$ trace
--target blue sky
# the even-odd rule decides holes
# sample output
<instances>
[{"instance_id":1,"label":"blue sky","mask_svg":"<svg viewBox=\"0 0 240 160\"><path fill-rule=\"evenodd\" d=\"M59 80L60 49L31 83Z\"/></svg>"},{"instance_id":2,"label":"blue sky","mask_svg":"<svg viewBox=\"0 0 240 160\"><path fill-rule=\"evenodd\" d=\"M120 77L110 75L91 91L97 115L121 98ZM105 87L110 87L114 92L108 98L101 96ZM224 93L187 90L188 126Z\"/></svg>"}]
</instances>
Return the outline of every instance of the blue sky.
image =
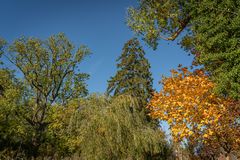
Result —
<instances>
[{"instance_id":1,"label":"blue sky","mask_svg":"<svg viewBox=\"0 0 240 160\"><path fill-rule=\"evenodd\" d=\"M123 45L126 41L133 37L134 33L130 30L126 24L126 15L128 7L137 5L137 0L55 0L0 0L1 3L0 8L0 36L10 42L22 36L30 36L45 39L51 35L56 34L63 31L69 39L77 46L84 44L89 47L93 54L84 61L81 65L81 71L86 72L90 74L90 78L88 81L88 88L90 92L105 92L107 85L107 80L116 73L116 60L118 56L120 56ZM187 66L191 65L192 58L185 53L175 42L168 42L162 41L156 51L154 51L145 44L143 43L147 58L149 59L154 80L154 86L158 91L160 87L158 83L162 75L169 75L169 70L175 68L180 64Z\"/></svg>"}]
</instances>

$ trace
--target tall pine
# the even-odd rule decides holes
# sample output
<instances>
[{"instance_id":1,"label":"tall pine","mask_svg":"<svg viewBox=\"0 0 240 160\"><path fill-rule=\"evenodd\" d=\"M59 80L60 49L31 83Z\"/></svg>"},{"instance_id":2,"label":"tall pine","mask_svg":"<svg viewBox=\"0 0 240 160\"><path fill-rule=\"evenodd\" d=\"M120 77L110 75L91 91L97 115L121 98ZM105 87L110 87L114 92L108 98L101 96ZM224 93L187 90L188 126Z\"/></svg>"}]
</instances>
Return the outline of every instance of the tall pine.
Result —
<instances>
[{"instance_id":1,"label":"tall pine","mask_svg":"<svg viewBox=\"0 0 240 160\"><path fill-rule=\"evenodd\" d=\"M151 97L152 91L153 93L152 85L153 81L151 72L150 71L150 65L148 61L145 57L145 53L141 46L139 40L138 42L137 38L132 38L127 42L125 43L121 56L117 59L118 65L117 63L117 68L118 70L115 76L111 77L111 78L108 82L107 94L110 95L116 96L124 94L130 95L134 97L139 99L139 101L142 106L143 107Z\"/></svg>"}]
</instances>

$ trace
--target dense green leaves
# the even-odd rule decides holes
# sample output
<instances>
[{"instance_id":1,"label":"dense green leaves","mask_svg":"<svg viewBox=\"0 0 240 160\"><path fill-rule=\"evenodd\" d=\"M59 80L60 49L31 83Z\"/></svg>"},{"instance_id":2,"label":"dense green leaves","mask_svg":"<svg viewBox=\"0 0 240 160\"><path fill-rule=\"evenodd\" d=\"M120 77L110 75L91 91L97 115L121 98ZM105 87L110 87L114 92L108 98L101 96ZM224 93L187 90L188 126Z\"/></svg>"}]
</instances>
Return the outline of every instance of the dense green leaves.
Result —
<instances>
[{"instance_id":1,"label":"dense green leaves","mask_svg":"<svg viewBox=\"0 0 240 160\"><path fill-rule=\"evenodd\" d=\"M239 100L240 86L239 72L240 70L240 51L239 47L240 27L239 23L240 21L240 1L228 0L220 1L216 0L210 1L184 1L165 0L161 1L155 0L141 0L138 8L129 8L128 24L132 30L141 35L147 43L155 49L157 46L160 39L169 40L174 40L178 37L183 48L195 55L195 64L199 64L204 65L204 67L210 74L212 78L217 84L216 91L220 94L230 96ZM181 32L183 36L179 36Z\"/></svg>"},{"instance_id":2,"label":"dense green leaves","mask_svg":"<svg viewBox=\"0 0 240 160\"><path fill-rule=\"evenodd\" d=\"M7 69L0 69L0 152L2 151L6 151L15 150L22 144L26 135L26 130L27 132L24 122L24 120L16 115L16 112L20 112L21 108L20 104L22 103L23 94L22 93L23 89L22 85L14 76L13 72ZM4 159L1 154L0 155L0 159Z\"/></svg>"},{"instance_id":3,"label":"dense green leaves","mask_svg":"<svg viewBox=\"0 0 240 160\"><path fill-rule=\"evenodd\" d=\"M240 73L240 43L239 39L240 35L240 2L238 1L227 0L219 2L215 1L209 2L205 2L203 6L199 6L197 10L197 14L199 14L194 21L194 23L201 22L201 25L194 25L193 30L195 36L195 40L193 41L193 45L197 47L194 48L199 52L199 56L196 61L204 65L206 70L209 71L212 77L218 84L217 89L218 93L221 93L225 95L229 95L239 100L240 96L240 81L239 77Z\"/></svg>"}]
</instances>

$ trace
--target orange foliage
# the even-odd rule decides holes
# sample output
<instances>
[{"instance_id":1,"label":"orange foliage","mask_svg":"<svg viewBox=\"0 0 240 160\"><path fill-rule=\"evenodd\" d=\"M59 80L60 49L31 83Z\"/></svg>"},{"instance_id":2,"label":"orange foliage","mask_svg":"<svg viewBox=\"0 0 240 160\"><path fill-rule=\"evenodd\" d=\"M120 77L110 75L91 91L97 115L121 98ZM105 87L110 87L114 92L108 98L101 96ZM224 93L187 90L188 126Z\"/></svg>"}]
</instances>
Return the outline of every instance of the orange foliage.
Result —
<instances>
[{"instance_id":1,"label":"orange foliage","mask_svg":"<svg viewBox=\"0 0 240 160\"><path fill-rule=\"evenodd\" d=\"M155 93L148 106L150 110L150 115L154 118L167 121L170 126L172 135L175 141L183 141L185 138L208 143L213 142L217 142L222 148L226 142L232 149L238 147L240 143L239 124L236 119L240 117L239 105L236 105L233 100L217 96L213 91L214 83L210 81L208 76L202 70L196 70L195 72L191 72L186 68L181 68L179 71L171 70L172 76L168 78L163 78L162 82L163 86L162 90L158 93Z\"/></svg>"}]
</instances>

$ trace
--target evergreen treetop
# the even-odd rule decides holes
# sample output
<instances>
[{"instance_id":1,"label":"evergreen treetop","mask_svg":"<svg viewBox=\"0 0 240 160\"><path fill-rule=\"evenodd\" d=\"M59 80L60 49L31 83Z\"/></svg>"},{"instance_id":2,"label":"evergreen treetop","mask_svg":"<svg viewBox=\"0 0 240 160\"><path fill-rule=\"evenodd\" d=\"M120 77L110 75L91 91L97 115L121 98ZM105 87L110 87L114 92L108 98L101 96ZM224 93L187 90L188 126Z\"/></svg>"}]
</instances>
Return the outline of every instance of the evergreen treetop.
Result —
<instances>
[{"instance_id":1,"label":"evergreen treetop","mask_svg":"<svg viewBox=\"0 0 240 160\"><path fill-rule=\"evenodd\" d=\"M111 78L108 82L107 94L111 94L112 92L113 96L115 96L123 94L127 94L141 99L141 101L145 104L149 99L153 90L152 87L153 79L151 78L150 65L148 61L145 57L145 53L143 49L140 45L140 42L136 39L138 38L132 38L124 45L123 50L121 55L117 60L118 64L117 65L118 70L115 76L111 77Z\"/></svg>"}]
</instances>

